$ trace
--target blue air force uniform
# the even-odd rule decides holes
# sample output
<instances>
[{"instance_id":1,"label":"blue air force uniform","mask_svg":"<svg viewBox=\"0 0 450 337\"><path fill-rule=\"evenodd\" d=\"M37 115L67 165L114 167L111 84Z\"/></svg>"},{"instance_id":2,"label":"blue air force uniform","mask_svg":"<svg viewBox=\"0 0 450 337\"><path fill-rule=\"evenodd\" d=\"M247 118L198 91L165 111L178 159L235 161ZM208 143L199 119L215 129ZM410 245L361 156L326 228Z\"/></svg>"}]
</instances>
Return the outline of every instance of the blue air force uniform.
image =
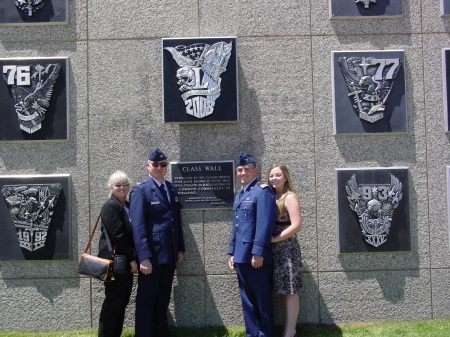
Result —
<instances>
[{"instance_id":1,"label":"blue air force uniform","mask_svg":"<svg viewBox=\"0 0 450 337\"><path fill-rule=\"evenodd\" d=\"M228 254L233 256L233 261L236 267L246 328L247 336L256 337L273 337L273 308L271 291L272 269L272 260L271 236L276 216L276 204L274 195L271 188L267 185L258 183L256 178L246 186L244 191L238 193L235 197L233 208L233 225ZM251 263L253 255L259 255L264 257L262 268L252 268Z\"/></svg>"},{"instance_id":2,"label":"blue air force uniform","mask_svg":"<svg viewBox=\"0 0 450 337\"><path fill-rule=\"evenodd\" d=\"M139 271L138 278L138 285L136 301L135 337L169 337L169 332L167 320L167 311L170 299L174 275L179 252L185 252L185 247L182 229L181 214L181 206L177 189L175 185L168 181L164 180L168 193L168 200L163 194L158 182L150 176L145 180L133 186L130 195L130 216L137 255L140 262L148 258L152 264L152 273L145 275ZM168 158L157 148L156 155L152 152L148 160L157 161Z\"/></svg>"}]
</instances>

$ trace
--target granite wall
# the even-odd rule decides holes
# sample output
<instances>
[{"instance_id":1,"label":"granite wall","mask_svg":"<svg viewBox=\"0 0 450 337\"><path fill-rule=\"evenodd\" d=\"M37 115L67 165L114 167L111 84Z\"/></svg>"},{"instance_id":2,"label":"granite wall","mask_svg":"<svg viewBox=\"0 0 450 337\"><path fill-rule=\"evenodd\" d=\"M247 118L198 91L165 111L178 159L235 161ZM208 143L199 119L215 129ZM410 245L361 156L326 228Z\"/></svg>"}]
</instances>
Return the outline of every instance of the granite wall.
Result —
<instances>
[{"instance_id":1,"label":"granite wall","mask_svg":"<svg viewBox=\"0 0 450 337\"><path fill-rule=\"evenodd\" d=\"M110 174L119 168L127 172L135 183L146 176L145 161L150 149L161 147L173 161L203 161L234 160L239 152L247 151L257 159L263 178L272 163L281 162L288 166L301 200L303 224L299 237L304 261L304 287L301 291L301 311L298 322L321 323L450 317L450 258L446 168L450 163L449 136L445 129L442 75L442 48L450 48L450 17L441 17L439 0L403 0L403 16L399 18L373 19L329 19L329 1L298 0L274 1L229 1L207 0L131 1L69 0L70 21L68 25L0 26L0 57L68 57L70 61L70 78L69 138L68 142L0 143L0 175L33 174L71 174L72 261L0 262L0 329L82 329L96 327L103 294L102 283L78 276L76 270L78 255L83 251L93 224L108 193L105 183ZM237 36L240 119L238 123L198 125L163 124L162 117L161 37ZM411 252L375 254L338 254L335 179L335 168L409 167ZM243 321L235 274L228 269L226 252L230 230L231 211L227 210L183 211L187 253L177 271L170 308L171 323L181 326L242 325ZM345 50L404 50L408 132L403 134L359 135L333 135L333 120L331 52ZM134 298L128 309L126 327L133 327Z\"/></svg>"}]
</instances>

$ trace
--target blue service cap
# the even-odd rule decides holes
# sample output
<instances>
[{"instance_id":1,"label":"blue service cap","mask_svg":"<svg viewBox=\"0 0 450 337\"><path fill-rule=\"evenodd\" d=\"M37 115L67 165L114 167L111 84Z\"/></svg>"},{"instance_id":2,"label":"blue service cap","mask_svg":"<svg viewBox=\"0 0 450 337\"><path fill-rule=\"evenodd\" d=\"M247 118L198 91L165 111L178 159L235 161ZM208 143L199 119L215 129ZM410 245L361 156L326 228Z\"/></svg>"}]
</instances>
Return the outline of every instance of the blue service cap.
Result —
<instances>
[{"instance_id":1,"label":"blue service cap","mask_svg":"<svg viewBox=\"0 0 450 337\"><path fill-rule=\"evenodd\" d=\"M160 161L167 159L167 157L164 153L160 148L156 148L151 152L150 153L148 157L148 160L155 162Z\"/></svg>"},{"instance_id":2,"label":"blue service cap","mask_svg":"<svg viewBox=\"0 0 450 337\"><path fill-rule=\"evenodd\" d=\"M242 152L238 155L238 159L236 165L238 166L242 166L246 165L250 163L255 163L256 166L256 162L252 156L244 152Z\"/></svg>"}]
</instances>

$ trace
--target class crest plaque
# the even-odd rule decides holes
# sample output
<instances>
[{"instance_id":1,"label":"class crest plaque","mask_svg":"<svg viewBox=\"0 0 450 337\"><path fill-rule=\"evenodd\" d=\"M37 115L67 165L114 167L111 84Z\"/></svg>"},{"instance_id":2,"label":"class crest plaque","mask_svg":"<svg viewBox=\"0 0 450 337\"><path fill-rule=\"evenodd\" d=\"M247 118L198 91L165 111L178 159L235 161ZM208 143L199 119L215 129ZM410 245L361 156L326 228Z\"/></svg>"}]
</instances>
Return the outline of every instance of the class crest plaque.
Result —
<instances>
[{"instance_id":1,"label":"class crest plaque","mask_svg":"<svg viewBox=\"0 0 450 337\"><path fill-rule=\"evenodd\" d=\"M20 247L32 252L45 246L48 231L58 200L62 188L60 184L43 184L29 185L22 184L18 185L5 185L0 189L8 209L12 220L16 228Z\"/></svg>"},{"instance_id":2,"label":"class crest plaque","mask_svg":"<svg viewBox=\"0 0 450 337\"><path fill-rule=\"evenodd\" d=\"M342 19L377 18L399 18L403 16L403 4L402 0L389 1L383 0L329 0L330 12L330 18L335 19Z\"/></svg>"},{"instance_id":3,"label":"class crest plaque","mask_svg":"<svg viewBox=\"0 0 450 337\"><path fill-rule=\"evenodd\" d=\"M353 51L351 52L333 52L334 79L333 96L335 133L338 134L391 132L400 133L407 131L406 107L405 97L404 60L403 51Z\"/></svg>"},{"instance_id":4,"label":"class crest plaque","mask_svg":"<svg viewBox=\"0 0 450 337\"><path fill-rule=\"evenodd\" d=\"M0 103L3 108L1 113L3 122L0 128L0 141L55 140L66 140L68 136L68 58L27 58L17 59L0 59L0 67L2 74L0 81Z\"/></svg>"},{"instance_id":5,"label":"class crest plaque","mask_svg":"<svg viewBox=\"0 0 450 337\"><path fill-rule=\"evenodd\" d=\"M0 0L0 25L46 25L69 24L69 0Z\"/></svg>"},{"instance_id":6,"label":"class crest plaque","mask_svg":"<svg viewBox=\"0 0 450 337\"><path fill-rule=\"evenodd\" d=\"M387 252L396 251L410 251L409 197L408 192L408 168L368 168L366 169L336 169L337 185L339 253Z\"/></svg>"},{"instance_id":7,"label":"class crest plaque","mask_svg":"<svg viewBox=\"0 0 450 337\"><path fill-rule=\"evenodd\" d=\"M233 122L238 121L236 39L228 37L221 38L162 39L163 67L163 82L164 122L182 123Z\"/></svg>"},{"instance_id":8,"label":"class crest plaque","mask_svg":"<svg viewBox=\"0 0 450 337\"><path fill-rule=\"evenodd\" d=\"M0 261L21 260L69 260L71 255L70 200L70 176L64 174L56 175L0 176L0 226L2 233L0 237Z\"/></svg>"}]
</instances>

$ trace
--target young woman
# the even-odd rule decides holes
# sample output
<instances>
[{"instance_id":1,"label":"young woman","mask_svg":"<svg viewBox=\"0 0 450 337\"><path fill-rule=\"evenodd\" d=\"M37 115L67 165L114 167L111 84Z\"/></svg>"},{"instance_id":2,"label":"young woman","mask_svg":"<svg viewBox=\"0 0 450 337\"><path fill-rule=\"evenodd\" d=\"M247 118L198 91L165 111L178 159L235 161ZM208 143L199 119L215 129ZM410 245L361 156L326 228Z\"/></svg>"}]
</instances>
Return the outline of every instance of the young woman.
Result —
<instances>
[{"instance_id":1,"label":"young woman","mask_svg":"<svg viewBox=\"0 0 450 337\"><path fill-rule=\"evenodd\" d=\"M297 337L296 326L300 305L298 291L302 286L301 263L301 251L295 234L300 231L302 223L300 204L292 184L287 167L280 164L272 166L269 170L268 175L268 183L274 191L277 203L277 217L272 236L272 241L274 260L273 283L274 293L280 296L284 318L284 325L282 337Z\"/></svg>"}]
</instances>

